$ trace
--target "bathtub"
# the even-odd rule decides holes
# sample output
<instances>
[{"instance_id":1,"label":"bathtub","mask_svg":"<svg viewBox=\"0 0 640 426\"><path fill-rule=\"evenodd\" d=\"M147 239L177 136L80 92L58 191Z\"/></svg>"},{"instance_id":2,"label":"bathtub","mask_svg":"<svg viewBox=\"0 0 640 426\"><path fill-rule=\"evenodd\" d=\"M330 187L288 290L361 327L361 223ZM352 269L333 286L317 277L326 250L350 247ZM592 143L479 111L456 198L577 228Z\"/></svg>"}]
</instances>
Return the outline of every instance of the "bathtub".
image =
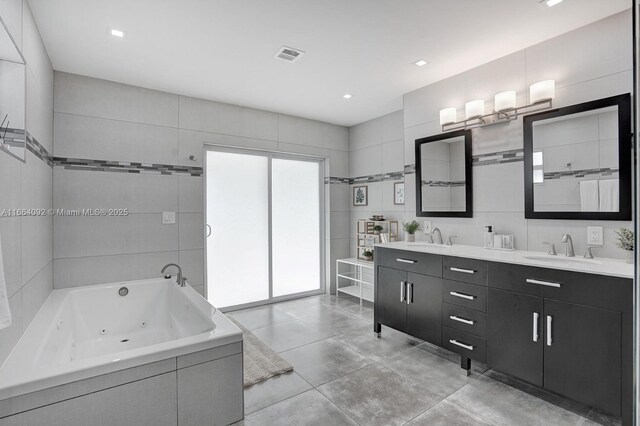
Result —
<instances>
[{"instance_id":1,"label":"bathtub","mask_svg":"<svg viewBox=\"0 0 640 426\"><path fill-rule=\"evenodd\" d=\"M56 290L52 292L5 362L0 369L0 420L3 416L1 400L10 400L20 396L124 370L172 359L176 372L180 367L181 359L199 358L217 348L239 347L241 358L242 331L189 286L179 287L173 279L160 278ZM242 371L240 367L238 381L241 390Z\"/></svg>"}]
</instances>

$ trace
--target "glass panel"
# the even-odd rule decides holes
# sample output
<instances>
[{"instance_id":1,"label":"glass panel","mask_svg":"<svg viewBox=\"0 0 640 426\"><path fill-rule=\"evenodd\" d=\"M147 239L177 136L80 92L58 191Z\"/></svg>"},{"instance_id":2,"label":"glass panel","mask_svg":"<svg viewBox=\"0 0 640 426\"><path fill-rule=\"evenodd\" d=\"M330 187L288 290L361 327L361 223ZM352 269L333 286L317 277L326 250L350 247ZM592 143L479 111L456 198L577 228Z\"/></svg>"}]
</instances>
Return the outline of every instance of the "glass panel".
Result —
<instances>
[{"instance_id":1,"label":"glass panel","mask_svg":"<svg viewBox=\"0 0 640 426\"><path fill-rule=\"evenodd\" d=\"M285 159L272 159L272 236L273 292L274 297L307 291L321 288L320 257L320 198L319 163Z\"/></svg>"},{"instance_id":2,"label":"glass panel","mask_svg":"<svg viewBox=\"0 0 640 426\"><path fill-rule=\"evenodd\" d=\"M269 299L269 244L268 221L268 158L264 156L208 151L206 168L207 190L207 222L212 228L211 236L207 240L207 275L208 299L219 308Z\"/></svg>"}]
</instances>

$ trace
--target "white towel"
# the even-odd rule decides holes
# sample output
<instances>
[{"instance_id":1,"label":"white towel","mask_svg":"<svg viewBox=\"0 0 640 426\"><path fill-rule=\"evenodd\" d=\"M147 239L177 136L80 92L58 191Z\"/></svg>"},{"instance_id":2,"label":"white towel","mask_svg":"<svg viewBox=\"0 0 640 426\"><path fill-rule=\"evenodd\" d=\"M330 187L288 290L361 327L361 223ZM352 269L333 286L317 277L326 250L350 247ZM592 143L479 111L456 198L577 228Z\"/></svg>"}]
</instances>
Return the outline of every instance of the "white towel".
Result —
<instances>
[{"instance_id":1,"label":"white towel","mask_svg":"<svg viewBox=\"0 0 640 426\"><path fill-rule=\"evenodd\" d=\"M11 315L6 287L6 283L3 264L2 255L2 247L0 241L0 329L2 329L10 326L12 318Z\"/></svg>"},{"instance_id":2,"label":"white towel","mask_svg":"<svg viewBox=\"0 0 640 426\"><path fill-rule=\"evenodd\" d=\"M599 211L599 196L598 181L592 180L587 181L580 181L580 191L581 211L586 212L595 212Z\"/></svg>"},{"instance_id":3,"label":"white towel","mask_svg":"<svg viewBox=\"0 0 640 426\"><path fill-rule=\"evenodd\" d=\"M599 180L599 210L602 212L619 212L619 179L611 179L609 180Z\"/></svg>"}]
</instances>

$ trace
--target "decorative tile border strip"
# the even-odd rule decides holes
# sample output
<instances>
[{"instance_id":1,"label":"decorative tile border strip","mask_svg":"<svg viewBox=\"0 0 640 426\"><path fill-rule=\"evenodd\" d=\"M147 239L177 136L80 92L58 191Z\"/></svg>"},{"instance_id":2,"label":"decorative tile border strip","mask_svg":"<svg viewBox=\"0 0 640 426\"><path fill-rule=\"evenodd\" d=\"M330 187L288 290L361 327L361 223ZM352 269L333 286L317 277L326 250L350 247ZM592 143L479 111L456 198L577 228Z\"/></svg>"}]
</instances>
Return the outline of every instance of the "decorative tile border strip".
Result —
<instances>
[{"instance_id":1,"label":"decorative tile border strip","mask_svg":"<svg viewBox=\"0 0 640 426\"><path fill-rule=\"evenodd\" d=\"M27 141L26 145L27 149L31 152L38 158L42 161L46 163L49 167L53 167L53 158L46 148L39 143L28 131L27 133Z\"/></svg>"},{"instance_id":2,"label":"decorative tile border strip","mask_svg":"<svg viewBox=\"0 0 640 426\"><path fill-rule=\"evenodd\" d=\"M186 174L193 176L202 176L204 168L196 166L186 166L148 163L102 160L54 157L53 162L55 167L63 167L69 170L78 170L127 173L140 174L158 174L163 175Z\"/></svg>"},{"instance_id":3,"label":"decorative tile border strip","mask_svg":"<svg viewBox=\"0 0 640 426\"><path fill-rule=\"evenodd\" d=\"M595 169L588 169L567 171L555 172L549 172L544 174L544 179L549 180L571 178L581 178L589 176L613 176L619 173L619 169L603 168L597 168Z\"/></svg>"},{"instance_id":4,"label":"decorative tile border strip","mask_svg":"<svg viewBox=\"0 0 640 426\"><path fill-rule=\"evenodd\" d=\"M454 187L461 187L465 186L466 182L464 181L422 181L422 186L435 187L440 187L444 188L449 187L449 188Z\"/></svg>"},{"instance_id":5,"label":"decorative tile border strip","mask_svg":"<svg viewBox=\"0 0 640 426\"><path fill-rule=\"evenodd\" d=\"M477 155L472 157L472 164L475 168L475 166L482 166L502 164L515 162L519 162L524 160L524 149L517 149L515 150L511 150L492 153L484 154Z\"/></svg>"}]
</instances>

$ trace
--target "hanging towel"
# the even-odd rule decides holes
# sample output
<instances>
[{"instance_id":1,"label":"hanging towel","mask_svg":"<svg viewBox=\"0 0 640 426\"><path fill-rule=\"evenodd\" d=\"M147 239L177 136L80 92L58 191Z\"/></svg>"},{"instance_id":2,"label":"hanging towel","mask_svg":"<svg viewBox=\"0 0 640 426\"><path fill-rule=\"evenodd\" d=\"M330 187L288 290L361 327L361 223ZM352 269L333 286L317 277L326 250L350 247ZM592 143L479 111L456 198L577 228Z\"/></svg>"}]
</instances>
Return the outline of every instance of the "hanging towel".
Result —
<instances>
[{"instance_id":1,"label":"hanging towel","mask_svg":"<svg viewBox=\"0 0 640 426\"><path fill-rule=\"evenodd\" d=\"M11 315L6 287L6 284L4 270L2 256L2 246L0 240L0 329L2 329L11 326Z\"/></svg>"},{"instance_id":2,"label":"hanging towel","mask_svg":"<svg viewBox=\"0 0 640 426\"><path fill-rule=\"evenodd\" d=\"M599 210L602 212L619 212L619 179L611 179L609 180L599 180Z\"/></svg>"},{"instance_id":3,"label":"hanging towel","mask_svg":"<svg viewBox=\"0 0 640 426\"><path fill-rule=\"evenodd\" d=\"M580 181L580 191L581 211L586 212L595 212L599 211L599 194L598 181L594 180L587 181Z\"/></svg>"}]
</instances>

